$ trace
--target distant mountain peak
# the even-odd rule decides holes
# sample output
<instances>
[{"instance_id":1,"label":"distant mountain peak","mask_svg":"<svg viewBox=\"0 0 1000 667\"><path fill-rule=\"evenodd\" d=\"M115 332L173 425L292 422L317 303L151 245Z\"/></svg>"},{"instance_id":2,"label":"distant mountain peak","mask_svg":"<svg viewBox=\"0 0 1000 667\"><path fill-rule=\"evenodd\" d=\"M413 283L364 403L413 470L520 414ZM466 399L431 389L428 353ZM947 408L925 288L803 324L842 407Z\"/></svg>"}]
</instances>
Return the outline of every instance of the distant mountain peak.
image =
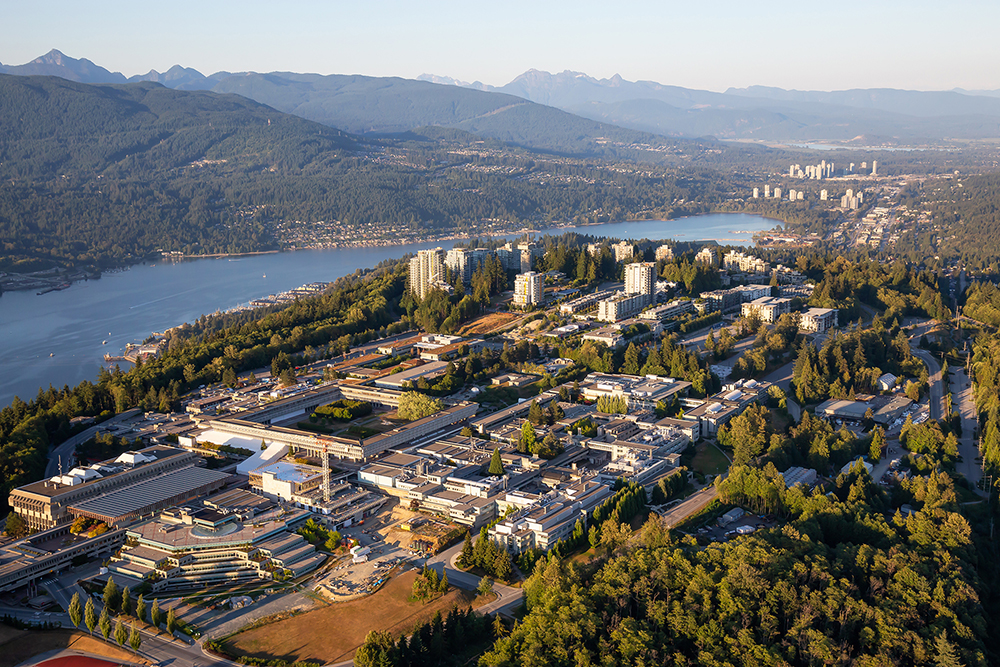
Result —
<instances>
[{"instance_id":1,"label":"distant mountain peak","mask_svg":"<svg viewBox=\"0 0 1000 667\"><path fill-rule=\"evenodd\" d=\"M57 49L51 49L49 52L31 61L31 64L41 64L65 66L69 62L73 62L76 60L67 56Z\"/></svg>"},{"instance_id":2,"label":"distant mountain peak","mask_svg":"<svg viewBox=\"0 0 1000 667\"><path fill-rule=\"evenodd\" d=\"M77 59L67 55L57 49L52 49L47 53L25 64L5 67L6 73L18 75L38 75L55 76L83 83L123 83L127 80L120 72L111 72L87 59Z\"/></svg>"},{"instance_id":3,"label":"distant mountain peak","mask_svg":"<svg viewBox=\"0 0 1000 667\"><path fill-rule=\"evenodd\" d=\"M489 92L494 88L477 80L471 83L447 76L424 73L415 78L417 80L442 85L449 85Z\"/></svg>"}]
</instances>

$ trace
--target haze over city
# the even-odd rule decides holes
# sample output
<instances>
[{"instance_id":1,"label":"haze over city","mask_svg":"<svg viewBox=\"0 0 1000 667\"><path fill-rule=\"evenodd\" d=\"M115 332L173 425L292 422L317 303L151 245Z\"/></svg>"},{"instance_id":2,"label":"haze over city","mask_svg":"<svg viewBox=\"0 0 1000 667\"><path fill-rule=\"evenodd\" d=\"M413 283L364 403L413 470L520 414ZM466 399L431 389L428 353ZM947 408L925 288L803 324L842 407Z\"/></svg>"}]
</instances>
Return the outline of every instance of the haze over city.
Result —
<instances>
[{"instance_id":1,"label":"haze over city","mask_svg":"<svg viewBox=\"0 0 1000 667\"><path fill-rule=\"evenodd\" d=\"M886 87L927 90L1000 88L995 68L1000 46L993 33L1000 20L1000 4L967 0L949 3L907 1L816 3L782 2L762 5L730 0L709 3L637 2L620 5L593 1L544 3L522 1L473 5L464 2L286 3L279 5L263 1L203 3L187 1L163 5L123 2L88 4L62 0L48 3L8 3L0 33L0 62L21 65L56 47L74 58L86 58L129 76L178 64L209 74L218 71L285 71L415 77L425 72L501 86L528 69L580 71L601 79L613 76L716 91L755 85L811 90Z\"/></svg>"}]
</instances>

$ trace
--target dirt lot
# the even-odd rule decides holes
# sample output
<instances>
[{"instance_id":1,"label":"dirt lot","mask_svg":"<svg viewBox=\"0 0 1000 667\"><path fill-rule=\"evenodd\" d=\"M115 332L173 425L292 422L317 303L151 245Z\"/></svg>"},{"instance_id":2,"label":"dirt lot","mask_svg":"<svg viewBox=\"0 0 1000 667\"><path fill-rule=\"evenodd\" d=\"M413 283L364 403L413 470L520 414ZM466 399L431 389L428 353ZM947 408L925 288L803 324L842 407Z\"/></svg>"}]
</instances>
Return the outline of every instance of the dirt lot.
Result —
<instances>
[{"instance_id":1,"label":"dirt lot","mask_svg":"<svg viewBox=\"0 0 1000 667\"><path fill-rule=\"evenodd\" d=\"M121 650L106 643L102 640L93 638L84 632L64 630L36 631L15 630L6 626L0 626L0 667L13 667L39 654L58 649L72 649L106 657L124 664L149 664L143 657L137 657L129 651Z\"/></svg>"},{"instance_id":2,"label":"dirt lot","mask_svg":"<svg viewBox=\"0 0 1000 667\"><path fill-rule=\"evenodd\" d=\"M384 539L386 543L398 545L402 549L411 550L411 542L420 541L429 544L432 553L436 553L443 545L449 534L456 529L457 525L413 511L398 505L392 508L390 525L377 531ZM409 520L417 520L420 525L413 526L411 530L403 530L402 525Z\"/></svg>"},{"instance_id":3,"label":"dirt lot","mask_svg":"<svg viewBox=\"0 0 1000 667\"><path fill-rule=\"evenodd\" d=\"M507 324L521 316L511 313L492 313L480 317L472 321L461 330L459 335L465 336L488 333Z\"/></svg>"},{"instance_id":4,"label":"dirt lot","mask_svg":"<svg viewBox=\"0 0 1000 667\"><path fill-rule=\"evenodd\" d=\"M429 603L408 602L416 572L412 570L395 577L375 594L366 598L335 604L268 625L242 632L225 642L226 650L233 654L290 661L318 661L324 664L335 663L351 658L370 630L387 630L396 635L408 632L418 623L431 619L436 611L447 612L453 605L468 606L472 601L473 595L456 589Z\"/></svg>"}]
</instances>

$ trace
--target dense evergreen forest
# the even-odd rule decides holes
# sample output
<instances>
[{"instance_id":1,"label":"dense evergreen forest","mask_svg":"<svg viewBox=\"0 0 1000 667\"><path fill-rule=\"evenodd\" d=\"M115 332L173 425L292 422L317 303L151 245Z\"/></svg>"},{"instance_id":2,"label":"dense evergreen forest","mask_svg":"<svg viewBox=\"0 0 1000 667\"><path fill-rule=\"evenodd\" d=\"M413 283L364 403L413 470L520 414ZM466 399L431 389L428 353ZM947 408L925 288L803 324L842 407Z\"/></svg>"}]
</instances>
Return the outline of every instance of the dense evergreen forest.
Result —
<instances>
[{"instance_id":1,"label":"dense evergreen forest","mask_svg":"<svg viewBox=\"0 0 1000 667\"><path fill-rule=\"evenodd\" d=\"M839 477L831 494L804 495L800 489L786 490L780 476L764 478L758 484L771 487L776 511L790 516L785 526L706 548L668 533L654 517L637 539L617 551L593 574L557 559L542 560L524 586L529 613L479 661L481 666L532 665L899 665L904 664L987 665L988 616L976 591L980 571L991 567L987 552L977 552L970 523L961 513L949 477L934 475L913 490L916 513L904 518L896 503L860 470Z\"/></svg>"}]
</instances>

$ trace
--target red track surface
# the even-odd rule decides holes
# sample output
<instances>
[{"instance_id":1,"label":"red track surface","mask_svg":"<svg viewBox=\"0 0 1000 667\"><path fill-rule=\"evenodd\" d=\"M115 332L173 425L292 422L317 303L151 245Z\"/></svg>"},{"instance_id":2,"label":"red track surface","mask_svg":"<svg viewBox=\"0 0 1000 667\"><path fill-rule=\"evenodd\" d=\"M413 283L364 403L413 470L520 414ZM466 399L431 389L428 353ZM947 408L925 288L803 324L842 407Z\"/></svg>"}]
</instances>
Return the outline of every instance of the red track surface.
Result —
<instances>
[{"instance_id":1,"label":"red track surface","mask_svg":"<svg viewBox=\"0 0 1000 667\"><path fill-rule=\"evenodd\" d=\"M119 663L90 657L84 656L64 656L40 662L34 667L118 667Z\"/></svg>"}]
</instances>

